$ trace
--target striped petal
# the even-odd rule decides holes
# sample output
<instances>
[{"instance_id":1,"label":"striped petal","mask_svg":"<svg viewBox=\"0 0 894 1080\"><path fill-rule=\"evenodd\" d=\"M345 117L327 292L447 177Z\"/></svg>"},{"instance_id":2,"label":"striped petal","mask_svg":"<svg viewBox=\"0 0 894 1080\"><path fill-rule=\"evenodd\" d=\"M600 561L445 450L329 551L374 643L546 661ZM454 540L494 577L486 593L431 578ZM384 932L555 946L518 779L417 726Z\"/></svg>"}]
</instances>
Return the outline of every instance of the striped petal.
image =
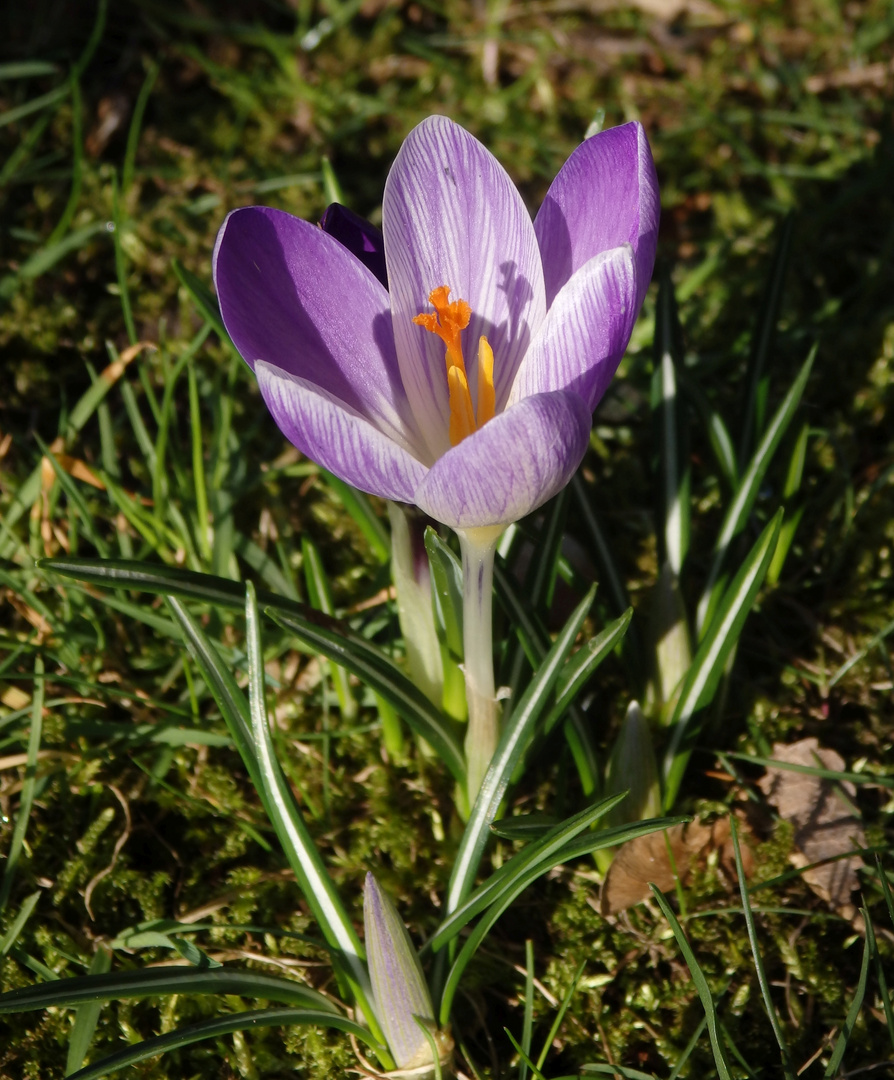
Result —
<instances>
[{"instance_id":1,"label":"striped petal","mask_svg":"<svg viewBox=\"0 0 894 1080\"><path fill-rule=\"evenodd\" d=\"M535 229L542 254L547 300L551 304L558 293L575 272L597 254L625 243L631 244L636 255L637 273L636 308L640 306L651 278L655 255L660 207L656 172L644 130L637 122L608 129L588 139L573 152L554 180L535 220Z\"/></svg>"},{"instance_id":2,"label":"striped petal","mask_svg":"<svg viewBox=\"0 0 894 1080\"><path fill-rule=\"evenodd\" d=\"M520 368L510 399L510 404L534 394L566 389L580 396L591 413L603 395L623 356L638 312L636 297L636 266L631 246L625 245L595 257L574 274L557 296L539 333Z\"/></svg>"},{"instance_id":3,"label":"striped petal","mask_svg":"<svg viewBox=\"0 0 894 1080\"><path fill-rule=\"evenodd\" d=\"M231 212L219 233L214 256L214 277L225 325L241 355L253 368L262 360L313 385L367 419L405 448L414 450L419 441L401 382L391 331L388 294L379 281L339 242L314 225L272 208L251 207Z\"/></svg>"},{"instance_id":4,"label":"striped petal","mask_svg":"<svg viewBox=\"0 0 894 1080\"><path fill-rule=\"evenodd\" d=\"M289 441L310 458L360 490L396 501L413 503L415 491L427 472L425 466L360 414L315 384L259 360L255 366L259 387L266 405L277 425Z\"/></svg>"},{"instance_id":5,"label":"striped petal","mask_svg":"<svg viewBox=\"0 0 894 1080\"><path fill-rule=\"evenodd\" d=\"M566 485L581 461L588 444L592 416L583 399L575 394L556 392L529 397L498 415L437 460L417 490L414 501L425 513L453 528L472 528L515 522L544 503Z\"/></svg>"},{"instance_id":6,"label":"striped petal","mask_svg":"<svg viewBox=\"0 0 894 1080\"><path fill-rule=\"evenodd\" d=\"M383 202L383 231L390 286L395 343L404 384L418 423L435 457L448 449L449 412L443 343L411 320L419 313L430 311L429 293L438 286L449 285L452 300L463 299L471 306L472 320L464 335L469 383L475 396L478 336L487 335L496 357L495 381L498 411L504 405L520 363L546 312L539 251L531 220L512 181L490 152L467 132L443 116L433 116L419 124L404 142L387 180Z\"/></svg>"}]
</instances>

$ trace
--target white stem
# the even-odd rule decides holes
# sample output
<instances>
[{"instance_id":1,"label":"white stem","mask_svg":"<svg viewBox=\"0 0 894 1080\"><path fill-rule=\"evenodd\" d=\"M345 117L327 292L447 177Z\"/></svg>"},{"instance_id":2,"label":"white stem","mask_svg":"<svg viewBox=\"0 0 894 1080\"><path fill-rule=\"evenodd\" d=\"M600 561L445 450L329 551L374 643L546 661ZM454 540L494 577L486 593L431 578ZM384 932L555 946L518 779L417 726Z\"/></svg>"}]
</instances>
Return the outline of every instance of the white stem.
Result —
<instances>
[{"instance_id":1,"label":"white stem","mask_svg":"<svg viewBox=\"0 0 894 1080\"><path fill-rule=\"evenodd\" d=\"M496 699L493 662L492 615L493 573L496 544L505 527L496 527L457 530L461 547L463 571L463 605L464 671L468 709L468 728L465 743L467 766L467 789L469 805L473 805L499 739L499 707Z\"/></svg>"}]
</instances>

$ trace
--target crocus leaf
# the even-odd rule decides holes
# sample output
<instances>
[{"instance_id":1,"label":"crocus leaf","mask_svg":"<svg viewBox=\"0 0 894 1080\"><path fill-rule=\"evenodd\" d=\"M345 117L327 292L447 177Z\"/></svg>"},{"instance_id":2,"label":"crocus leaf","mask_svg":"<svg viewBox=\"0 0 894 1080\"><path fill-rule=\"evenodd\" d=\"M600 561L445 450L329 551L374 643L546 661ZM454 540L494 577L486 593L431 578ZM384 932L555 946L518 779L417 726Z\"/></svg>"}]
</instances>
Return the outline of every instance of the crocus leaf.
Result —
<instances>
[{"instance_id":1,"label":"crocus leaf","mask_svg":"<svg viewBox=\"0 0 894 1080\"><path fill-rule=\"evenodd\" d=\"M580 814L569 829L575 833L558 845L550 844L549 854L517 865L507 874L502 874L486 894L487 907L467 938L452 965L444 986L439 1011L440 1022L444 1024L448 1022L454 996L466 967L492 927L502 914L531 883L556 866L644 833L668 827L674 819L655 819L616 829L585 832L583 827L576 829ZM605 800L589 810L597 817L611 809L621 800L616 796ZM457 929L457 923L451 921L450 936L454 936Z\"/></svg>"},{"instance_id":2,"label":"crocus leaf","mask_svg":"<svg viewBox=\"0 0 894 1080\"><path fill-rule=\"evenodd\" d=\"M0 995L0 1015L59 1006L76 1006L89 1002L161 996L167 994L214 994L266 999L316 1011L339 1015L337 1007L329 998L293 980L261 973L227 967L204 969L185 967L148 968L67 978L16 989Z\"/></svg>"},{"instance_id":3,"label":"crocus leaf","mask_svg":"<svg viewBox=\"0 0 894 1080\"><path fill-rule=\"evenodd\" d=\"M664 760L663 772L665 781L665 810L672 806L688 761L697 730L693 728L692 721L697 712L712 699L723 673L725 663L737 641L745 621L761 587L774 552L784 512L780 509L764 529L725 592L704 635L682 687L669 723L670 737Z\"/></svg>"},{"instance_id":4,"label":"crocus leaf","mask_svg":"<svg viewBox=\"0 0 894 1080\"><path fill-rule=\"evenodd\" d=\"M817 350L814 346L782 403L770 422L741 480L733 500L726 513L714 549L713 557L704 590L698 606L697 621L699 635L703 636L724 590L726 580L721 573L733 541L743 530L757 498L763 478L796 411L808 379Z\"/></svg>"},{"instance_id":5,"label":"crocus leaf","mask_svg":"<svg viewBox=\"0 0 894 1080\"><path fill-rule=\"evenodd\" d=\"M548 705L551 693L592 604L595 591L594 586L572 614L522 696L504 719L502 735L482 782L465 830L451 875L446 908L448 915L456 910L471 887L489 835L489 827L495 818L515 768L535 732L537 722Z\"/></svg>"},{"instance_id":6,"label":"crocus leaf","mask_svg":"<svg viewBox=\"0 0 894 1080\"><path fill-rule=\"evenodd\" d=\"M309 1025L339 1029L375 1048L378 1044L368 1030L343 1015L307 1009L281 1008L269 1008L241 1012L204 1021L157 1036L127 1047L71 1075L68 1080L95 1080L152 1057L208 1039L217 1038L235 1032L261 1027Z\"/></svg>"},{"instance_id":7,"label":"crocus leaf","mask_svg":"<svg viewBox=\"0 0 894 1080\"><path fill-rule=\"evenodd\" d=\"M326 616L299 602L286 599L266 590L258 590L258 603L270 616L297 636L310 649L342 665L392 705L413 729L433 746L458 783L465 783L465 763L462 750L440 713L408 679L394 661L342 621ZM40 560L40 567L61 575L107 587L138 590L190 599L238 610L243 607L243 584L219 577L140 561L60 558Z\"/></svg>"}]
</instances>

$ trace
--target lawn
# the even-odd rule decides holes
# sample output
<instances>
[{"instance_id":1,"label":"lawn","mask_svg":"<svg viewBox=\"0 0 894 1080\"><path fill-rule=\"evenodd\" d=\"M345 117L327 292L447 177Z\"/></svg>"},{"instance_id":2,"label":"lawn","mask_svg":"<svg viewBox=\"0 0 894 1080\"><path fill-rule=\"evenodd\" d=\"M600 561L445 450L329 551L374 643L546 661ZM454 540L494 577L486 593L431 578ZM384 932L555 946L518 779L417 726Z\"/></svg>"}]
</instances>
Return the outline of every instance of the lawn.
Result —
<instances>
[{"instance_id":1,"label":"lawn","mask_svg":"<svg viewBox=\"0 0 894 1080\"><path fill-rule=\"evenodd\" d=\"M332 1076L395 1064L361 1044L340 1003L363 1005L331 934L363 935L364 878L371 871L406 923L454 1039L459 1077L881 1077L894 1054L894 666L894 6L881 0L471 0L188 0L41 0L0 13L0 763L0 992L40 987L32 1009L0 996L0 1078L99 1077L109 1054L134 1055L120 1075L162 1078ZM389 567L397 516L381 498L356 492L285 441L224 329L211 281L215 239L228 211L258 203L316 223L334 201L381 226L384 181L409 131L431 114L450 116L494 153L534 214L563 163L588 134L638 120L646 131L660 182L661 218L655 275L619 371L597 409L584 463L566 490L503 534L498 551L493 635L498 686L507 686L501 783L473 810L463 798L463 712L459 548L449 528L427 534L447 687L437 702L406 695L407 650ZM477 886L502 882L501 904L476 908L443 948L439 934ZM307 859L327 873L341 914L326 930ZM63 980L107 973L111 990L61 1004ZM622 859L617 843L644 833ZM198 1042L176 1032L204 1023Z\"/></svg>"}]
</instances>

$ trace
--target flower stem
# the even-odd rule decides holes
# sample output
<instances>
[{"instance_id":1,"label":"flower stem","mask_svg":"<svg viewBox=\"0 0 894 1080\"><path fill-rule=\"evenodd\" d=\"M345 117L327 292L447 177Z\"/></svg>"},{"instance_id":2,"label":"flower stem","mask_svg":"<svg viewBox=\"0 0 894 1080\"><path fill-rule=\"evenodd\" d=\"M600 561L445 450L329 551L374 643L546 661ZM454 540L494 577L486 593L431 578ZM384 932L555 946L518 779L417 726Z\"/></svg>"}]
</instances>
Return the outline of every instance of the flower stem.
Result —
<instances>
[{"instance_id":1,"label":"flower stem","mask_svg":"<svg viewBox=\"0 0 894 1080\"><path fill-rule=\"evenodd\" d=\"M496 699L493 662L492 615L493 573L496 545L504 526L457 530L460 541L463 570L463 621L464 671L468 709L468 727L465 745L467 768L467 790L469 805L473 805L499 739L499 707Z\"/></svg>"}]
</instances>

